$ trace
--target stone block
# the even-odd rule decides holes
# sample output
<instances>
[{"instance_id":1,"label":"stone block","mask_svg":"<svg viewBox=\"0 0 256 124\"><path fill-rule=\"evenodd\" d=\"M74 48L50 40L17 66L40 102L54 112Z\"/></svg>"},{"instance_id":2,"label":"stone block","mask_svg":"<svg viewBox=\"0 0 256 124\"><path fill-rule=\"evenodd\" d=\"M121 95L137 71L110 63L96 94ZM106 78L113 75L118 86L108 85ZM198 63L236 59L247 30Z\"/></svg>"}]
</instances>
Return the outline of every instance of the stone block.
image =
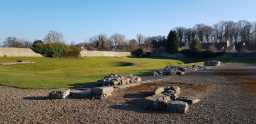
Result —
<instances>
[{"instance_id":1,"label":"stone block","mask_svg":"<svg viewBox=\"0 0 256 124\"><path fill-rule=\"evenodd\" d=\"M165 88L163 87L158 87L155 91L155 95L159 95L163 93L165 90Z\"/></svg>"},{"instance_id":2,"label":"stone block","mask_svg":"<svg viewBox=\"0 0 256 124\"><path fill-rule=\"evenodd\" d=\"M51 99L64 99L68 97L70 93L70 89L58 89L50 91L48 97Z\"/></svg>"},{"instance_id":3,"label":"stone block","mask_svg":"<svg viewBox=\"0 0 256 124\"><path fill-rule=\"evenodd\" d=\"M86 88L82 89L72 89L70 92L70 98L88 98L92 97L92 89L90 88Z\"/></svg>"},{"instance_id":4,"label":"stone block","mask_svg":"<svg viewBox=\"0 0 256 124\"><path fill-rule=\"evenodd\" d=\"M114 88L109 86L107 87L99 87L93 88L92 93L92 95L93 97L104 98L112 95L112 93L114 90Z\"/></svg>"},{"instance_id":5,"label":"stone block","mask_svg":"<svg viewBox=\"0 0 256 124\"><path fill-rule=\"evenodd\" d=\"M189 109L189 105L185 102L181 101L172 101L168 103L167 106L167 111L173 113L187 113Z\"/></svg>"}]
</instances>

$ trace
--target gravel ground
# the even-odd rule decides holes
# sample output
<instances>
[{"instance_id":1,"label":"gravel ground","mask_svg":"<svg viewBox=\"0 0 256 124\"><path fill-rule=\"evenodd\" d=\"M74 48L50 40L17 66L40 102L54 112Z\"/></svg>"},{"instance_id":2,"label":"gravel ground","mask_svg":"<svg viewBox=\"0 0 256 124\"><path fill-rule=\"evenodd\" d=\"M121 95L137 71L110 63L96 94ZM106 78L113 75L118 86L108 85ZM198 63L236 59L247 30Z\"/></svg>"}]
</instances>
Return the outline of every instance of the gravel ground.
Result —
<instances>
[{"instance_id":1,"label":"gravel ground","mask_svg":"<svg viewBox=\"0 0 256 124\"><path fill-rule=\"evenodd\" d=\"M255 78L256 70L255 66L242 64L226 64L212 71L189 74L185 76L174 76L169 78L165 81L126 89L114 94L110 99L102 100L71 99L63 100L49 100L45 97L49 91L45 90L28 90L5 87L0 87L0 123L6 123L10 124L21 123L56 123L60 124L71 123L86 123L90 124L97 123L109 123L113 124L120 123L125 123L129 124L134 123L166 123L189 124L209 123L232 124L236 123L247 124L255 124L256 122L255 114L256 110L256 76ZM158 85L164 85L167 84L173 84L181 86L184 89L185 95L189 95L193 94L201 98L203 100L198 104L194 105L187 114L171 114L160 112L152 112L143 110L142 108L139 100L145 96L150 95L150 91Z\"/></svg>"}]
</instances>

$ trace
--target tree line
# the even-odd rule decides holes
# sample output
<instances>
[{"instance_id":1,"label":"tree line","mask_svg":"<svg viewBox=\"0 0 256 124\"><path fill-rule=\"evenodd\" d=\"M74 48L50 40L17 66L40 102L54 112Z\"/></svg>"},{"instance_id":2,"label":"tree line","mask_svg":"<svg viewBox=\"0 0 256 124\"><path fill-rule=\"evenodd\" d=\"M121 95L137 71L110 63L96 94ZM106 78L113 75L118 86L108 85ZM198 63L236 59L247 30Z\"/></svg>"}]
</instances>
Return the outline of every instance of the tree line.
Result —
<instances>
[{"instance_id":1,"label":"tree line","mask_svg":"<svg viewBox=\"0 0 256 124\"><path fill-rule=\"evenodd\" d=\"M237 22L231 21L223 21L213 25L197 24L191 28L181 27L177 27L173 29L169 32L167 36L155 36L147 37L142 34L137 34L135 39L128 39L123 35L118 33L113 35L109 37L104 34L100 34L89 39L89 41L75 44L71 44L74 46L90 50L96 50L119 51L132 51L136 50L140 48L146 51L154 52L161 51L172 53L178 52L182 49L188 49L197 50L201 49L210 50L225 50L229 47L235 48L238 52L243 49L250 50L256 50L256 24L248 21L242 20ZM19 39L15 37L7 37L3 43L2 47L23 47L30 48L33 46L33 42L30 42L26 40ZM64 39L62 34L58 32L54 31L50 31L41 42L51 43L53 42L64 43Z\"/></svg>"}]
</instances>

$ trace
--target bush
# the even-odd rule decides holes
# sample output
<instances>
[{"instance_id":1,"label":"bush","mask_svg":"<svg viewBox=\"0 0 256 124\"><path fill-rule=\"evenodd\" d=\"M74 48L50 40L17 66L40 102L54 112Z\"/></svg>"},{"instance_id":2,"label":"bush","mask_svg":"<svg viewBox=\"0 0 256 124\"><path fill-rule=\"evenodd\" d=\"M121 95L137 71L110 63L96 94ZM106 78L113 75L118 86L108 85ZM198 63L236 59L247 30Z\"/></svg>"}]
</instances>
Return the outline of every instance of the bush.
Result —
<instances>
[{"instance_id":1,"label":"bush","mask_svg":"<svg viewBox=\"0 0 256 124\"><path fill-rule=\"evenodd\" d=\"M47 43L46 46L46 50L45 52L47 57L55 57L53 58L60 57L64 57L65 49L67 49L67 46L63 43Z\"/></svg>"},{"instance_id":2,"label":"bush","mask_svg":"<svg viewBox=\"0 0 256 124\"><path fill-rule=\"evenodd\" d=\"M32 50L33 50L38 53L39 53L44 56L49 57L55 57L53 58L60 57L79 57L80 55L80 48L78 48L74 46L69 46L63 43L58 42L52 43L44 43L41 41L36 41L33 43Z\"/></svg>"},{"instance_id":3,"label":"bush","mask_svg":"<svg viewBox=\"0 0 256 124\"><path fill-rule=\"evenodd\" d=\"M64 56L67 57L79 57L80 55L80 50L81 52L80 48L74 46L71 46L67 47L64 51Z\"/></svg>"},{"instance_id":4,"label":"bush","mask_svg":"<svg viewBox=\"0 0 256 124\"><path fill-rule=\"evenodd\" d=\"M42 52L44 52L46 47L45 46L43 42L44 41L38 40L36 42L35 40L33 44L32 45L32 50L38 53L43 54L45 54Z\"/></svg>"},{"instance_id":5,"label":"bush","mask_svg":"<svg viewBox=\"0 0 256 124\"><path fill-rule=\"evenodd\" d=\"M137 57L150 57L151 56L151 52L145 52L142 48L138 48L140 49L137 49L131 52L132 56Z\"/></svg>"},{"instance_id":6,"label":"bush","mask_svg":"<svg viewBox=\"0 0 256 124\"><path fill-rule=\"evenodd\" d=\"M137 57L142 57L144 54L144 50L142 48L138 48L140 49L137 49L131 52L132 56Z\"/></svg>"}]
</instances>

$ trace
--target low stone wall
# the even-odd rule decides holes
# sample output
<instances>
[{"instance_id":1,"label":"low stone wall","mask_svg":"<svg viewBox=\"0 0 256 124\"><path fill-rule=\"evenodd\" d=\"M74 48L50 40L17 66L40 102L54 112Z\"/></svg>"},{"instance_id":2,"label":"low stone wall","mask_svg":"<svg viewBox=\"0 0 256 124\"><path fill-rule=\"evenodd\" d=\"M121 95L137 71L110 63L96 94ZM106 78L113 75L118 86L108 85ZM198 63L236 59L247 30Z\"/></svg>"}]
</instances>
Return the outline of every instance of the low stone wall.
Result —
<instances>
[{"instance_id":1,"label":"low stone wall","mask_svg":"<svg viewBox=\"0 0 256 124\"><path fill-rule=\"evenodd\" d=\"M0 48L0 57L42 57L40 54L36 53L32 50L28 48Z\"/></svg>"},{"instance_id":2,"label":"low stone wall","mask_svg":"<svg viewBox=\"0 0 256 124\"><path fill-rule=\"evenodd\" d=\"M94 51L82 50L80 54L81 54L82 57L90 57L101 56L116 57L122 57L131 56L131 53L129 52L120 52L106 51Z\"/></svg>"}]
</instances>

